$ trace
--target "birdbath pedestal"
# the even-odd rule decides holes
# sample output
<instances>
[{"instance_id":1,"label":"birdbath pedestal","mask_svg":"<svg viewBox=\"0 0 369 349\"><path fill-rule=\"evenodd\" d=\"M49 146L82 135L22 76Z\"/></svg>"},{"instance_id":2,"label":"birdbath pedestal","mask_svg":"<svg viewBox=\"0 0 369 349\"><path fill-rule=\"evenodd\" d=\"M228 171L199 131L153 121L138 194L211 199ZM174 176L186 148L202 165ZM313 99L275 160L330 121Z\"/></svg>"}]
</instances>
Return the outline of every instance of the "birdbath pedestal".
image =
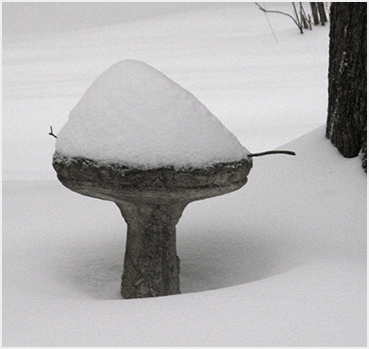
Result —
<instances>
[{"instance_id":1,"label":"birdbath pedestal","mask_svg":"<svg viewBox=\"0 0 369 349\"><path fill-rule=\"evenodd\" d=\"M130 168L119 164L99 162L90 159L74 157L66 157L56 151L53 158L53 166L61 183L71 190L83 195L115 202L128 226L127 233L127 239L121 288L121 293L124 298L138 298L180 294L179 276L180 268L176 250L176 226L185 208L190 202L225 194L241 188L247 181L247 176L252 166L252 161L250 157L231 163L218 163L204 168L176 169L172 167L167 167L148 169Z\"/></svg>"}]
</instances>

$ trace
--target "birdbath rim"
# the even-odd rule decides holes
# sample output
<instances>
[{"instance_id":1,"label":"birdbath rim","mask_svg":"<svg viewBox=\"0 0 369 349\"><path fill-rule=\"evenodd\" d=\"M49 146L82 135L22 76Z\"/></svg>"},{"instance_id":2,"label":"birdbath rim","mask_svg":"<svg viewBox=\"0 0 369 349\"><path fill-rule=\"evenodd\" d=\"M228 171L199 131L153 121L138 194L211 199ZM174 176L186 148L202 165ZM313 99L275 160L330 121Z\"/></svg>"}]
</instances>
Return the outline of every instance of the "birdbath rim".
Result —
<instances>
[{"instance_id":1,"label":"birdbath rim","mask_svg":"<svg viewBox=\"0 0 369 349\"><path fill-rule=\"evenodd\" d=\"M53 166L61 183L68 188L83 195L116 202L125 201L137 201L149 203L176 201L190 202L195 200L199 200L221 195L237 190L246 184L248 174L252 167L252 158L247 156L237 161L216 163L202 167L175 168L174 166L169 166L153 168L141 168L110 162L94 160L82 157L71 157L55 152L53 158Z\"/></svg>"}]
</instances>

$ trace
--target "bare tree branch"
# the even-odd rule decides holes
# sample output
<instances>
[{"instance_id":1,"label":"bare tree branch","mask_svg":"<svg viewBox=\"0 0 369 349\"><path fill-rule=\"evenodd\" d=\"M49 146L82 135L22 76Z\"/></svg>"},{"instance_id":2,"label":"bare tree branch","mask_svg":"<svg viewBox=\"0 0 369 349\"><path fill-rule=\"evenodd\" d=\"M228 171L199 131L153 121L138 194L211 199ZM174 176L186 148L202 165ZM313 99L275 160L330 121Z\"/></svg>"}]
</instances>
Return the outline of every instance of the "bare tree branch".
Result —
<instances>
[{"instance_id":1,"label":"bare tree branch","mask_svg":"<svg viewBox=\"0 0 369 349\"><path fill-rule=\"evenodd\" d=\"M302 26L301 22L298 15L296 7L294 2L292 2L292 3L296 17L296 19L295 23L297 23L297 25L299 28L301 33L303 33Z\"/></svg>"},{"instance_id":2,"label":"bare tree branch","mask_svg":"<svg viewBox=\"0 0 369 349\"><path fill-rule=\"evenodd\" d=\"M309 29L308 17L306 15L305 11L301 2L299 3L300 5L300 13L301 21L305 29ZM311 31L311 27L310 25L310 29Z\"/></svg>"},{"instance_id":3,"label":"bare tree branch","mask_svg":"<svg viewBox=\"0 0 369 349\"><path fill-rule=\"evenodd\" d=\"M291 15L287 13L281 11L273 10L267 10L258 3L255 3L259 8L262 11L266 13L268 12L271 13L277 13L285 15L291 18L298 27L299 28L301 33L303 33L302 25L299 22L298 17L297 15L297 20ZM294 3L293 4L294 8L296 13L297 13L296 10Z\"/></svg>"}]
</instances>

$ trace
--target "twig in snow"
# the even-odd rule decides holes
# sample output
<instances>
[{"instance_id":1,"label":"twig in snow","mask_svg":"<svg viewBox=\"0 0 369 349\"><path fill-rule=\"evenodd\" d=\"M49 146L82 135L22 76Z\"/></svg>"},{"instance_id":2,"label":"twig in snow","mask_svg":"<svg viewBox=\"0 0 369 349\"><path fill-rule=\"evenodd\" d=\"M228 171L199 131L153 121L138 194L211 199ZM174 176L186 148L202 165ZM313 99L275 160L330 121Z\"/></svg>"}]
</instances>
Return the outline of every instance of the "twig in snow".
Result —
<instances>
[{"instance_id":1,"label":"twig in snow","mask_svg":"<svg viewBox=\"0 0 369 349\"><path fill-rule=\"evenodd\" d=\"M53 136L53 137L57 138L57 137L53 132L52 126L50 126L50 130L49 135Z\"/></svg>"},{"instance_id":2,"label":"twig in snow","mask_svg":"<svg viewBox=\"0 0 369 349\"><path fill-rule=\"evenodd\" d=\"M278 40L273 29L269 19L266 11L264 12L268 23L274 37L277 43L278 43ZM264 5L265 7L265 4Z\"/></svg>"}]
</instances>

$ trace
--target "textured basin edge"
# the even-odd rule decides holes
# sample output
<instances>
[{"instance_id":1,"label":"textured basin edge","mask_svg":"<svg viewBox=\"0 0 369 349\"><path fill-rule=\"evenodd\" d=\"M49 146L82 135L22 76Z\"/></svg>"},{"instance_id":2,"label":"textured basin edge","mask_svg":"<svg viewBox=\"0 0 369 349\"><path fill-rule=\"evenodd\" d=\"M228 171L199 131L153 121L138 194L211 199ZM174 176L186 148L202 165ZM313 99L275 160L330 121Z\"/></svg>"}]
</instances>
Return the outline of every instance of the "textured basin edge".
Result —
<instances>
[{"instance_id":1,"label":"textured basin edge","mask_svg":"<svg viewBox=\"0 0 369 349\"><path fill-rule=\"evenodd\" d=\"M79 157L67 157L55 151L53 158L53 166L59 177L65 180L95 182L118 183L127 188L159 190L157 189L170 187L183 188L194 188L198 187L221 186L227 181L232 180L237 182L237 176L246 177L252 168L252 159L248 157L235 162L219 163L200 168L185 168L177 169L173 167L163 167L143 169L130 167L121 164L102 162L90 159ZM141 181L144 175L146 181Z\"/></svg>"},{"instance_id":2,"label":"textured basin edge","mask_svg":"<svg viewBox=\"0 0 369 349\"><path fill-rule=\"evenodd\" d=\"M252 159L248 158L235 162L217 164L207 167L176 170L172 167L165 167L145 170L129 168L123 165L105 163L83 158L72 158L54 153L53 166L61 183L69 189L84 195L117 202L143 200L147 202L174 201L188 201L199 200L221 195L237 190L246 184L248 174L252 167Z\"/></svg>"}]
</instances>

